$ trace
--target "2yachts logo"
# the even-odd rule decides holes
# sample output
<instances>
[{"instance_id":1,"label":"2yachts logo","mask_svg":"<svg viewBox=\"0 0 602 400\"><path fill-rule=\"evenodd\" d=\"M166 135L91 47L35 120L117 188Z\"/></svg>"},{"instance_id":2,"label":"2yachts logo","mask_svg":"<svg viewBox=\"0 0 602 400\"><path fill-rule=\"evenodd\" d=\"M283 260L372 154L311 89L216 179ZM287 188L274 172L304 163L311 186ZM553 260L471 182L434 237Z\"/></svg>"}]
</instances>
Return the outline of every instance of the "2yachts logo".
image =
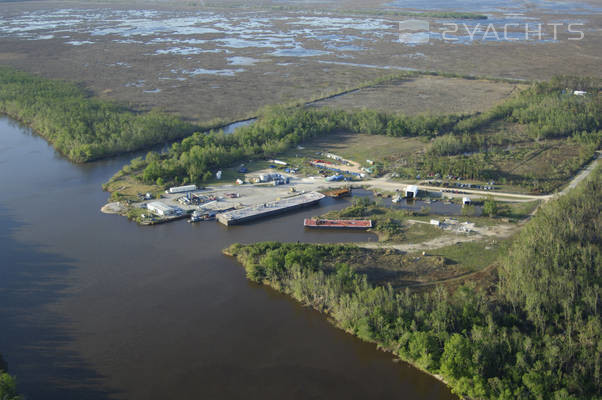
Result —
<instances>
[{"instance_id":1,"label":"2yachts logo","mask_svg":"<svg viewBox=\"0 0 602 400\"><path fill-rule=\"evenodd\" d=\"M423 20L405 20L399 22L399 42L406 44L424 44L429 42L432 36L447 42L470 41L518 41L549 40L556 41L561 40L561 33L564 40L577 41L584 39L585 33L581 28L585 24L577 22L573 23L526 23L510 22L497 25L493 23L484 24L480 23L473 24L461 23L442 23L437 31L431 33L430 22ZM523 15L512 14L506 16L515 18Z\"/></svg>"}]
</instances>

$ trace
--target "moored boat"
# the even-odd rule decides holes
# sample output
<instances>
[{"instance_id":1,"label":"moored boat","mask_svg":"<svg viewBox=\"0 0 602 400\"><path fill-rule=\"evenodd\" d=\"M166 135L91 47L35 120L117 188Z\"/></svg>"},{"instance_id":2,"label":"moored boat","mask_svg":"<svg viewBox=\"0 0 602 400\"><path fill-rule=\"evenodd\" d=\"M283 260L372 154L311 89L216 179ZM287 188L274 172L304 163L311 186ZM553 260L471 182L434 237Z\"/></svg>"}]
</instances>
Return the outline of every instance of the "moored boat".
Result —
<instances>
[{"instance_id":1,"label":"moored boat","mask_svg":"<svg viewBox=\"0 0 602 400\"><path fill-rule=\"evenodd\" d=\"M215 215L213 215L209 213L202 213L198 211L194 211L191 215L190 219L187 221L191 223L203 221L207 221L215 219Z\"/></svg>"}]
</instances>

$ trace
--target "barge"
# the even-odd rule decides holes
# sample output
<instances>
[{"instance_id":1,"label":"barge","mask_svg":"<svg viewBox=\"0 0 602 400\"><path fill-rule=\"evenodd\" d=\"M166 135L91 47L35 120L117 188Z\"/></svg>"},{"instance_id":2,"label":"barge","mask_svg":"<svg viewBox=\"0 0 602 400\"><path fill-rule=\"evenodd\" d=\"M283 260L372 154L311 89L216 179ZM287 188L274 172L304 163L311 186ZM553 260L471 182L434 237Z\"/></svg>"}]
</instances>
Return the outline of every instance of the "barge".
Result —
<instances>
[{"instance_id":1,"label":"barge","mask_svg":"<svg viewBox=\"0 0 602 400\"><path fill-rule=\"evenodd\" d=\"M351 196L351 188L348 187L346 188L335 189L324 192L325 195L334 198L341 198L347 196Z\"/></svg>"},{"instance_id":2,"label":"barge","mask_svg":"<svg viewBox=\"0 0 602 400\"><path fill-rule=\"evenodd\" d=\"M372 220L339 220L317 219L304 219L304 226L308 228L327 228L350 229L367 229L372 228Z\"/></svg>"},{"instance_id":3,"label":"barge","mask_svg":"<svg viewBox=\"0 0 602 400\"><path fill-rule=\"evenodd\" d=\"M314 205L320 203L318 202L326 196L317 192L308 192L272 202L257 205L227 212L218 215L217 220L221 223L227 226L240 224L252 221L258 219L291 211L300 208Z\"/></svg>"}]
</instances>

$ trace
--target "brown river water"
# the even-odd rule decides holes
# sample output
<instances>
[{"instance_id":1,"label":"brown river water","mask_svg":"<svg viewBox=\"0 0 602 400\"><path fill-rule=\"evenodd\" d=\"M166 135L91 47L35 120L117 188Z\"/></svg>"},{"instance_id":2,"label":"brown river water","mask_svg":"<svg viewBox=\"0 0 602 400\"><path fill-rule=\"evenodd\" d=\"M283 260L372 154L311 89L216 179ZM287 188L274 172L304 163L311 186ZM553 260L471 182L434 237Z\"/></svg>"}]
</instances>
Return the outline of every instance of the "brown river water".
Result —
<instances>
[{"instance_id":1,"label":"brown river water","mask_svg":"<svg viewBox=\"0 0 602 400\"><path fill-rule=\"evenodd\" d=\"M213 221L194 225L181 222L143 228L118 216L102 215L99 210L108 197L99 186L136 154L78 166L58 155L43 139L8 119L0 117L0 352L18 381L19 390L30 399L417 399L449 400L457 398L439 381L405 364L393 362L393 357L331 326L324 316L274 291L248 282L240 265L220 252L233 242L249 243L266 240L317 242L365 241L376 239L367 233L336 233L304 231L302 219L349 203L326 199L317 207L243 226L227 228Z\"/></svg>"}]
</instances>

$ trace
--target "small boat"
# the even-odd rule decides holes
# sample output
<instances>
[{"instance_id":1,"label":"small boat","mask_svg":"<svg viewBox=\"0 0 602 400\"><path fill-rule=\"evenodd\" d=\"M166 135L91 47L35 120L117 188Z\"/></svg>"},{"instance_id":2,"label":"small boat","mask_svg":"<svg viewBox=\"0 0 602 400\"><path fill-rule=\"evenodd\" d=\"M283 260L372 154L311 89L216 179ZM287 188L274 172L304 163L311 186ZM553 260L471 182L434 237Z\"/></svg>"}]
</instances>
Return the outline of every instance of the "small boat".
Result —
<instances>
[{"instance_id":1,"label":"small boat","mask_svg":"<svg viewBox=\"0 0 602 400\"><path fill-rule=\"evenodd\" d=\"M196 211L194 211L191 216L188 222L192 223L201 221L203 220L203 216L200 212Z\"/></svg>"},{"instance_id":2,"label":"small boat","mask_svg":"<svg viewBox=\"0 0 602 400\"><path fill-rule=\"evenodd\" d=\"M392 200L393 203L397 203L401 202L402 198L403 199L401 195L397 195L393 197Z\"/></svg>"},{"instance_id":3,"label":"small boat","mask_svg":"<svg viewBox=\"0 0 602 400\"><path fill-rule=\"evenodd\" d=\"M207 221L215 219L215 214L206 213L202 213L198 211L194 211L191 216L191 217L188 221L189 223L193 223L203 221Z\"/></svg>"}]
</instances>

